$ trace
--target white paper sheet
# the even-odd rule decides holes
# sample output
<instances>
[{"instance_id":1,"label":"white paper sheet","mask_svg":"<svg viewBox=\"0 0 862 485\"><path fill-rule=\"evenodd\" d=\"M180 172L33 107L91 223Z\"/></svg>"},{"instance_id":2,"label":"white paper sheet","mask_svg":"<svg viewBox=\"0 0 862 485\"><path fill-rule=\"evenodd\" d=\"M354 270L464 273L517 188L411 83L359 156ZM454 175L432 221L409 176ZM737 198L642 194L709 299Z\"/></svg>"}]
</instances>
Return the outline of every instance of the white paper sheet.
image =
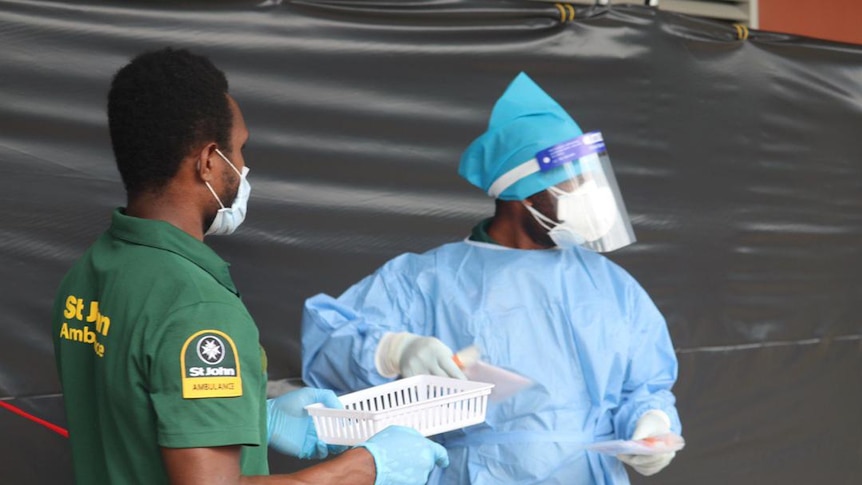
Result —
<instances>
[{"instance_id":1,"label":"white paper sheet","mask_svg":"<svg viewBox=\"0 0 862 485\"><path fill-rule=\"evenodd\" d=\"M639 440L613 440L597 442L586 446L586 450L612 455L623 454L646 455L653 455L677 451L683 448L685 444L684 439L680 436L673 433L663 435Z\"/></svg>"},{"instance_id":2,"label":"white paper sheet","mask_svg":"<svg viewBox=\"0 0 862 485\"><path fill-rule=\"evenodd\" d=\"M495 385L489 397L489 401L501 401L533 385L533 381L525 377L505 369L491 365L479 360L464 368L463 371L469 380L474 381L491 383Z\"/></svg>"}]
</instances>

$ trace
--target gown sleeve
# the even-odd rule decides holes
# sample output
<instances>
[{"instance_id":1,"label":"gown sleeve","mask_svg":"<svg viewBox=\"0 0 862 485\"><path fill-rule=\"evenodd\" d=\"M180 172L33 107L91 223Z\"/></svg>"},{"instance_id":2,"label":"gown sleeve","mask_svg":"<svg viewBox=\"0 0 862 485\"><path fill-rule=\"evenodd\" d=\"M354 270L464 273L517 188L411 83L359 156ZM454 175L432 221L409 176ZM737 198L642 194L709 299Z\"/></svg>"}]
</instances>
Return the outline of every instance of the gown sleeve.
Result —
<instances>
[{"instance_id":1,"label":"gown sleeve","mask_svg":"<svg viewBox=\"0 0 862 485\"><path fill-rule=\"evenodd\" d=\"M386 264L375 272L352 286L337 299L325 294L317 294L306 301L303 309L302 326L302 347L303 379L308 385L331 389L339 393L358 390L388 382L393 379L382 377L377 371L374 360L377 347L383 335L388 332L407 332L422 333L417 322L421 321L421 298L416 294L414 277L407 262L409 255L402 255Z\"/></svg>"},{"instance_id":2,"label":"gown sleeve","mask_svg":"<svg viewBox=\"0 0 862 485\"><path fill-rule=\"evenodd\" d=\"M632 435L638 419L648 410L655 409L664 411L671 420L671 430L676 433L681 433L681 425L675 405L675 398L671 389L677 378L678 364L665 319L642 287L632 279L626 291L628 318L634 333L630 341L636 343L630 347L620 405L614 414L614 428L619 439L629 439Z\"/></svg>"}]
</instances>

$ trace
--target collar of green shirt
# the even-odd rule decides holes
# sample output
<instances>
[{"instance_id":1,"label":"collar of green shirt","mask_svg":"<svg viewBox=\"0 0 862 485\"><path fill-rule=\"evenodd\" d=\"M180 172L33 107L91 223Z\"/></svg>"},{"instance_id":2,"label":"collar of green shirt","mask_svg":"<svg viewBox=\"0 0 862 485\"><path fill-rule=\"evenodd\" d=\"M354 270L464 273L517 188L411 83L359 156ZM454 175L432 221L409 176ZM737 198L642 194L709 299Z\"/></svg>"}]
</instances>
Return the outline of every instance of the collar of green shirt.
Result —
<instances>
[{"instance_id":1,"label":"collar of green shirt","mask_svg":"<svg viewBox=\"0 0 862 485\"><path fill-rule=\"evenodd\" d=\"M125 215L122 208L116 208L112 214L112 222L109 232L112 237L136 244L172 252L192 262L211 275L223 286L235 294L239 295L229 273L229 264L217 255L210 247L178 228L167 222L163 221L139 218Z\"/></svg>"},{"instance_id":2,"label":"collar of green shirt","mask_svg":"<svg viewBox=\"0 0 862 485\"><path fill-rule=\"evenodd\" d=\"M488 243L490 244L501 245L489 235L487 231L493 218L487 218L479 223L473 227L469 240L474 241Z\"/></svg>"}]
</instances>

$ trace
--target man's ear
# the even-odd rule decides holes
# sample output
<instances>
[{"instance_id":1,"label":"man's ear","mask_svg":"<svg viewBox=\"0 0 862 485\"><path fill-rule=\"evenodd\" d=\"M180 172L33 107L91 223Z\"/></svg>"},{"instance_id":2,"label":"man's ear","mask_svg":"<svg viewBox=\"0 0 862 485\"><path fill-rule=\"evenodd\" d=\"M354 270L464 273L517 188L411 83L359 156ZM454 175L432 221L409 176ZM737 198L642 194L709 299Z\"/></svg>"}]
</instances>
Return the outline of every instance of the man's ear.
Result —
<instances>
[{"instance_id":1,"label":"man's ear","mask_svg":"<svg viewBox=\"0 0 862 485\"><path fill-rule=\"evenodd\" d=\"M196 153L195 157L196 159L195 169L198 175L203 181L208 182L214 178L214 167L215 161L214 157L217 157L216 150L218 146L216 143L212 142L202 146Z\"/></svg>"}]
</instances>

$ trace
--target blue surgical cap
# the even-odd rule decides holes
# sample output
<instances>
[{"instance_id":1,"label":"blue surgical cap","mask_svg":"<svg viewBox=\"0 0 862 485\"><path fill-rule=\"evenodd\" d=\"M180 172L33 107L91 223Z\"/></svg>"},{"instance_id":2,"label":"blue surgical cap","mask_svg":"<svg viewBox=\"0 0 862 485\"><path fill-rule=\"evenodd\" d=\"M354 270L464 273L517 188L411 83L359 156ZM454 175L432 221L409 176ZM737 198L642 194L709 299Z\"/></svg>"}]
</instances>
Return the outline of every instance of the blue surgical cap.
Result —
<instances>
[{"instance_id":1,"label":"blue surgical cap","mask_svg":"<svg viewBox=\"0 0 862 485\"><path fill-rule=\"evenodd\" d=\"M472 142L462 155L458 173L468 181L487 193L492 184L503 174L535 157L537 152L582 135L582 130L557 102L548 95L523 71L510 84L493 108L487 131ZM521 200L570 178L571 174L563 170L554 170L546 172L536 172L519 180L504 190L497 198L505 200Z\"/></svg>"}]
</instances>

